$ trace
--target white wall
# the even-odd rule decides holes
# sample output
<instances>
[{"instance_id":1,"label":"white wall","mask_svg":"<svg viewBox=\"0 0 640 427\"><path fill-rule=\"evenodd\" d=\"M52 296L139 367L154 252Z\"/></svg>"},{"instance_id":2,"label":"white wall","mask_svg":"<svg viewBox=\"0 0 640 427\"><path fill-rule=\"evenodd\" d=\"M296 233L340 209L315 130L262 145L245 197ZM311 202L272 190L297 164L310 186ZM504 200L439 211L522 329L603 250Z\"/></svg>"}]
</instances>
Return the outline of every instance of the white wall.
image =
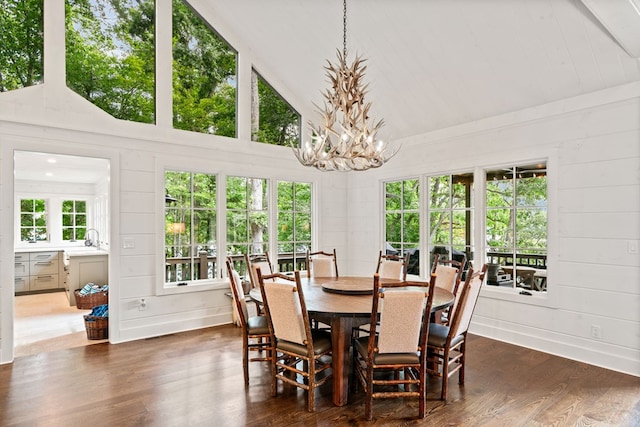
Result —
<instances>
[{"instance_id":1,"label":"white wall","mask_svg":"<svg viewBox=\"0 0 640 427\"><path fill-rule=\"evenodd\" d=\"M545 158L549 158L549 295L532 299L484 289L472 324L474 332L640 376L640 255L627 253L627 244L640 242L640 84L635 84L406 139L398 156L381 169L360 173L321 173L301 167L287 148L252 143L246 139L248 126L241 125L239 140L170 130L166 89L159 89L159 126L118 121L110 117L65 87L62 20L64 13L62 0L46 1L45 40L56 40L45 44L45 85L0 94L0 278L0 364L13 360L13 150L32 150L110 159L110 340L114 343L229 322L232 309L224 286L204 292L160 295L156 292L163 237L157 232L157 203L164 198L159 160L197 166L200 171L313 182L317 191L318 223L317 247L338 250L341 274L371 274L381 243L381 180L468 170L480 171L481 167ZM247 118L248 79L239 80L239 116ZM250 75L251 50L235 45L246 54L240 64L239 76ZM601 326L602 340L590 339L591 324ZM138 311L138 298L146 298L147 310ZM123 240L134 242L133 248L122 248ZM279 84L259 67L273 85ZM166 33L159 36L166 43Z\"/></svg>"},{"instance_id":2,"label":"white wall","mask_svg":"<svg viewBox=\"0 0 640 427\"><path fill-rule=\"evenodd\" d=\"M164 220L156 214L158 200L164 200L163 171L158 169L159 163L182 167L192 167L199 171L289 180L312 181L317 191L317 205L322 213L315 229L334 228L333 232L317 234L317 247L336 247L339 253L347 253L347 243L340 226L346 213L346 195L345 176L338 174L322 174L300 166L288 148L226 138L196 134L115 120L86 103L70 91L62 91L63 96L48 99L48 88L44 86L0 94L0 138L2 179L0 183L2 206L0 210L1 231L0 272L6 278L13 278L13 203L12 154L14 150L31 150L109 158L111 162L110 301L110 341L114 343L225 323L231 320L230 299L223 294L228 290L227 284L221 284L218 289L170 295L158 295L156 288L159 279L158 253L163 254L162 235L157 234L157 223ZM12 356L13 280L2 280L0 284L0 344L3 362L11 361ZM138 310L138 298L145 298L147 306L145 311ZM134 242L134 248L122 248L124 239Z\"/></svg>"},{"instance_id":3,"label":"white wall","mask_svg":"<svg viewBox=\"0 0 640 427\"><path fill-rule=\"evenodd\" d=\"M548 218L549 246L547 295L529 297L489 288L483 290L473 318L472 332L479 334L640 376L640 254L629 252L628 247L640 244L640 84L634 84L415 137L401 142L404 146L399 154L380 170L349 176L349 244L352 273L369 274L381 241L381 180L473 170L480 176L484 167L548 158L549 208ZM475 215L476 257L483 253L481 215ZM601 327L602 339L593 339L590 332L593 325ZM476 202L483 197L476 193Z\"/></svg>"}]
</instances>

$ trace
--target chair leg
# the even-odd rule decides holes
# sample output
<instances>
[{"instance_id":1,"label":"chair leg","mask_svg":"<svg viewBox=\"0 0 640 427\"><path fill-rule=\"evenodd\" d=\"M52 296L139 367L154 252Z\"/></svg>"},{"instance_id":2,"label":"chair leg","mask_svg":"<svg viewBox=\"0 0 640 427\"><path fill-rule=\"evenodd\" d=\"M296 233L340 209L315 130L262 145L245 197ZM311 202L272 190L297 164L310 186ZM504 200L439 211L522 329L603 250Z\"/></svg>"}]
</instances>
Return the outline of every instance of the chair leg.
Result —
<instances>
[{"instance_id":1,"label":"chair leg","mask_svg":"<svg viewBox=\"0 0 640 427\"><path fill-rule=\"evenodd\" d=\"M367 379L365 389L366 394L365 399L365 420L372 420L372 404L373 396L372 398L373 390L373 370L371 367L367 367Z\"/></svg>"},{"instance_id":2,"label":"chair leg","mask_svg":"<svg viewBox=\"0 0 640 427\"><path fill-rule=\"evenodd\" d=\"M446 401L447 390L448 386L449 370L449 348L445 348L443 355L442 378L442 384L441 395L440 400Z\"/></svg>"},{"instance_id":3,"label":"chair leg","mask_svg":"<svg viewBox=\"0 0 640 427\"><path fill-rule=\"evenodd\" d=\"M427 391L426 382L427 381L426 368L425 367L421 367L418 373L420 377L419 390L419 418L421 419L425 418L426 414L426 395Z\"/></svg>"},{"instance_id":4,"label":"chair leg","mask_svg":"<svg viewBox=\"0 0 640 427\"><path fill-rule=\"evenodd\" d=\"M271 393L273 397L277 397L277 368L276 364L278 359L277 350L274 345L271 361Z\"/></svg>"},{"instance_id":5,"label":"chair leg","mask_svg":"<svg viewBox=\"0 0 640 427\"><path fill-rule=\"evenodd\" d=\"M249 376L248 367L249 359L248 355L249 351L248 344L248 340L249 338L245 336L243 342L243 361L242 359L243 366L243 370L245 386L248 386L249 382Z\"/></svg>"},{"instance_id":6,"label":"chair leg","mask_svg":"<svg viewBox=\"0 0 640 427\"><path fill-rule=\"evenodd\" d=\"M308 362L304 362L307 368L306 372L309 374L307 384L308 382L307 404L307 408L308 412L315 412L315 362L312 357Z\"/></svg>"},{"instance_id":7,"label":"chair leg","mask_svg":"<svg viewBox=\"0 0 640 427\"><path fill-rule=\"evenodd\" d=\"M466 349L466 335L465 338L461 344L460 349L461 357L459 361L460 365L459 374L459 384L462 385L464 384L465 369Z\"/></svg>"}]
</instances>

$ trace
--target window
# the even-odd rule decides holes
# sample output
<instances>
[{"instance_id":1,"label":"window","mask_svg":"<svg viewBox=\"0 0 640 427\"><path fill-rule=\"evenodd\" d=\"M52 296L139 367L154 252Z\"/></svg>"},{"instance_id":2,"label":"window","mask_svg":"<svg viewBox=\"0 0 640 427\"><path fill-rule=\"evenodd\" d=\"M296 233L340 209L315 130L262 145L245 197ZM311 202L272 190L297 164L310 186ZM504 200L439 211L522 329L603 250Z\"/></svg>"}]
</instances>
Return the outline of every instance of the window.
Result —
<instances>
[{"instance_id":1,"label":"window","mask_svg":"<svg viewBox=\"0 0 640 427\"><path fill-rule=\"evenodd\" d=\"M300 116L267 82L253 69L251 86L252 92L252 112L251 116L252 130L252 140L259 142L284 146L299 146L300 136Z\"/></svg>"},{"instance_id":2,"label":"window","mask_svg":"<svg viewBox=\"0 0 640 427\"><path fill-rule=\"evenodd\" d=\"M173 126L177 129L232 137L236 137L236 52L204 21L183 0L173 0Z\"/></svg>"},{"instance_id":3,"label":"window","mask_svg":"<svg viewBox=\"0 0 640 427\"><path fill-rule=\"evenodd\" d=\"M385 214L385 250L387 254L410 254L408 274L420 275L419 253L420 219L419 211L420 201L420 188L418 179L405 180L386 182L384 186Z\"/></svg>"},{"instance_id":4,"label":"window","mask_svg":"<svg viewBox=\"0 0 640 427\"><path fill-rule=\"evenodd\" d=\"M546 291L547 223L547 194L546 163L541 163L490 170L486 172L486 237L487 258L490 264L487 280L487 284L511 287L516 287L539 291Z\"/></svg>"},{"instance_id":5,"label":"window","mask_svg":"<svg viewBox=\"0 0 640 427\"><path fill-rule=\"evenodd\" d=\"M34 243L40 241L48 241L47 220L47 204L45 199L20 199L20 240Z\"/></svg>"},{"instance_id":6,"label":"window","mask_svg":"<svg viewBox=\"0 0 640 427\"><path fill-rule=\"evenodd\" d=\"M172 283L208 279L213 279L217 277L216 259L217 252L216 231L216 209L217 185L216 176L202 173L165 171L165 186L166 190L165 203L165 282Z\"/></svg>"},{"instance_id":7,"label":"window","mask_svg":"<svg viewBox=\"0 0 640 427\"><path fill-rule=\"evenodd\" d=\"M67 86L78 94L106 112L119 119L145 123L155 123L155 2L151 0L130 0L126 2L115 2L108 0L94 0L90 1L66 0L66 74Z\"/></svg>"},{"instance_id":8,"label":"window","mask_svg":"<svg viewBox=\"0 0 640 427\"><path fill-rule=\"evenodd\" d=\"M277 205L278 209L277 219L278 271L284 271L305 270L306 251L311 249L312 224L311 223L312 187L310 183L304 183L280 181L278 185Z\"/></svg>"},{"instance_id":9,"label":"window","mask_svg":"<svg viewBox=\"0 0 640 427\"><path fill-rule=\"evenodd\" d=\"M86 201L74 200L62 200L62 241L75 241L84 239L87 227L87 222Z\"/></svg>"},{"instance_id":10,"label":"window","mask_svg":"<svg viewBox=\"0 0 640 427\"><path fill-rule=\"evenodd\" d=\"M227 255L242 265L244 254L261 254L267 252L269 239L268 228L269 213L268 208L268 184L267 179L240 177L227 177L226 200L227 209L226 213Z\"/></svg>"},{"instance_id":11,"label":"window","mask_svg":"<svg viewBox=\"0 0 640 427\"><path fill-rule=\"evenodd\" d=\"M0 93L43 83L43 49L44 45L43 32L43 8L44 0L10 0L1 2L0 13L0 71Z\"/></svg>"},{"instance_id":12,"label":"window","mask_svg":"<svg viewBox=\"0 0 640 427\"><path fill-rule=\"evenodd\" d=\"M440 259L453 259L461 262L464 255L468 261L473 259L473 210L472 205L473 183L473 173L464 173L453 175L429 176L428 222L429 244L430 250L430 267L433 263L434 257L437 252Z\"/></svg>"}]
</instances>

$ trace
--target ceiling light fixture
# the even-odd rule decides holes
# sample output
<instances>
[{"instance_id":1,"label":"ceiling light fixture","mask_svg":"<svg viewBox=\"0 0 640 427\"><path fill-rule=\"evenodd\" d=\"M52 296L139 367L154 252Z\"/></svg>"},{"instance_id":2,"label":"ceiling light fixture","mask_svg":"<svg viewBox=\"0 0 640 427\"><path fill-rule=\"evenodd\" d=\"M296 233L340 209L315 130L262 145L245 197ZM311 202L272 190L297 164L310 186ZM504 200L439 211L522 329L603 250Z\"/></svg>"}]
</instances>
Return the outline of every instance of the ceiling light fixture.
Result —
<instances>
[{"instance_id":1,"label":"ceiling light fixture","mask_svg":"<svg viewBox=\"0 0 640 427\"><path fill-rule=\"evenodd\" d=\"M351 66L347 66L347 9L346 0L343 0L343 53L337 52L338 62L337 66L328 61L328 66L325 67L331 86L324 94L324 108L320 109L316 104L322 119L322 125L317 127L310 121L311 139L293 147L294 153L302 165L314 167L322 171L360 171L380 167L397 153L398 149L390 152L385 141L377 139L377 133L384 123L382 119L375 123L369 117L371 103L364 100L368 85L363 83L366 60L357 56Z\"/></svg>"}]
</instances>

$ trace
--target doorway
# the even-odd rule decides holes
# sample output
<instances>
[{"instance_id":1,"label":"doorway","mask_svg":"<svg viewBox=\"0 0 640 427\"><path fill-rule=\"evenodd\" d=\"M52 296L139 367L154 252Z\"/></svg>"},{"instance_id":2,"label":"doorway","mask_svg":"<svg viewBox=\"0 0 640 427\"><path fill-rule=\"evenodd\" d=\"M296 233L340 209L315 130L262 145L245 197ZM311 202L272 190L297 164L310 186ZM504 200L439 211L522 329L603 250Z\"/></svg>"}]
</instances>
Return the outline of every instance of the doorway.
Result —
<instances>
[{"instance_id":1,"label":"doorway","mask_svg":"<svg viewBox=\"0 0 640 427\"><path fill-rule=\"evenodd\" d=\"M88 340L84 326L84 316L92 310L78 310L74 304L73 290L78 287L69 281L79 274L70 274L69 260L87 255L90 260L104 257L105 263L102 273L98 277L104 282L104 271L108 270L110 220L109 215L109 202L110 160L103 158L41 152L15 150L14 156L14 249L16 260L14 312L14 357L92 344L102 341Z\"/></svg>"}]
</instances>

